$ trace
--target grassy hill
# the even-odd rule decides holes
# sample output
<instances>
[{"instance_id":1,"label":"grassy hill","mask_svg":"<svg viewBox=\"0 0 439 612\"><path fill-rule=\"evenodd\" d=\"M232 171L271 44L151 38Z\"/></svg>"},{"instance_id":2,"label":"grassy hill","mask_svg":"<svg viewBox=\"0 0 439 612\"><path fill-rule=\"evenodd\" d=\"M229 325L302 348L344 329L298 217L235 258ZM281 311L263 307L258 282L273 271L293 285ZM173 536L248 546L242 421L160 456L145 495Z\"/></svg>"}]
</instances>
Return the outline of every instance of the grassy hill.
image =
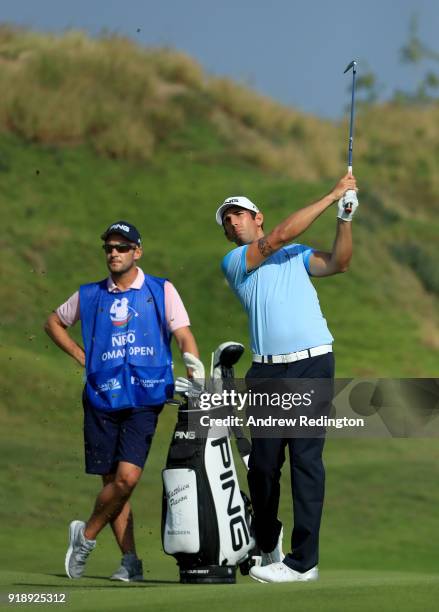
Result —
<instances>
[{"instance_id":1,"label":"grassy hill","mask_svg":"<svg viewBox=\"0 0 439 612\"><path fill-rule=\"evenodd\" d=\"M195 606L231 605L238 600L244 610L274 593L243 581L235 589L168 590L177 576L173 560L159 550L160 473L175 417L173 407L164 411L145 475L135 497L139 545L149 577L148 592L130 588L130 597L100 579L113 571L118 555L109 533L104 533L89 569L90 579L72 584L61 578L68 520L88 515L98 482L82 475L80 391L83 373L51 344L41 328L46 316L81 284L106 275L99 236L110 222L123 217L136 223L144 237L143 269L173 280L188 308L205 363L216 344L231 338L249 344L245 317L220 274L219 263L229 246L213 218L217 205L229 194L245 193L263 208L268 228L299 207L324 193L345 169L346 126L324 122L283 107L236 84L206 76L192 59L168 50L146 50L111 35L95 41L78 32L59 37L45 36L4 26L0 31L0 204L2 212L2 278L0 436L3 454L0 543L2 582L10 590L68 589L77 609L109 609L113 604L137 610L150 598L155 610L167 608L170 601ZM437 247L439 198L438 173L438 106L422 108L380 106L365 110L359 117L356 144L356 172L361 189L361 207L354 222L355 256L348 274L315 281L323 310L336 339L337 376L437 376L439 343ZM330 440L326 451L328 486L321 546L323 581L305 592L293 590L300 608L345 609L429 608L437 596L437 519L439 462L436 440ZM321 249L332 246L336 212L329 210L300 240ZM286 525L291 521L290 501L284 493L280 514ZM248 350L237 370L242 375L250 362ZM282 610L285 588L275 598ZM283 489L287 491L289 474L285 470Z\"/></svg>"},{"instance_id":2,"label":"grassy hill","mask_svg":"<svg viewBox=\"0 0 439 612\"><path fill-rule=\"evenodd\" d=\"M297 113L230 81L205 76L194 60L174 51L142 49L126 39L108 35L95 41L75 31L58 38L3 26L0 30L0 84L4 93L0 101L0 171L2 180L1 203L8 212L3 267L14 265L17 291L5 307L14 342L21 337L13 323L24 324L38 343L41 317L72 292L80 282L101 276L103 267L97 238L104 227L116 217L129 218L138 224L146 239L144 265L150 272L170 276L185 298L205 355L228 333L245 340L243 315L225 287L218 268L221 256L229 247L212 219L217 205L230 193L246 193L263 208L268 228L296 208L321 195L344 170L346 127ZM439 294L436 241L438 230L438 105L422 108L396 106L369 107L359 116L355 152L362 207L355 221L355 256L350 273L341 277L317 281L321 302L337 340L338 375L435 375L439 343L437 299ZM303 237L303 241L319 248L331 248L336 215L329 210Z\"/></svg>"}]
</instances>

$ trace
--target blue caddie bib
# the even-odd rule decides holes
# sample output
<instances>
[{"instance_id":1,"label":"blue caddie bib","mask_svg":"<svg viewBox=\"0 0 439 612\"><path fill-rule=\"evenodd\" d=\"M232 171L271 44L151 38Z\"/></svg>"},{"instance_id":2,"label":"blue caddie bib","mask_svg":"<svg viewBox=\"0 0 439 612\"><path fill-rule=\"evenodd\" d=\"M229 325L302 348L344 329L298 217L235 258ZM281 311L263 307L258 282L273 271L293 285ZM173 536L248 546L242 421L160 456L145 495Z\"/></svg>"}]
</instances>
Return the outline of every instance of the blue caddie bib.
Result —
<instances>
[{"instance_id":1,"label":"blue caddie bib","mask_svg":"<svg viewBox=\"0 0 439 612\"><path fill-rule=\"evenodd\" d=\"M165 321L164 284L165 280L145 274L145 281L140 289L132 289L119 293L112 293L108 291L106 280L81 286L79 291L81 327L86 357L86 370L87 380L85 389L88 401L95 409L110 410L119 410L128 407L132 408L162 404L173 395L172 354L170 348L170 336Z\"/></svg>"}]
</instances>

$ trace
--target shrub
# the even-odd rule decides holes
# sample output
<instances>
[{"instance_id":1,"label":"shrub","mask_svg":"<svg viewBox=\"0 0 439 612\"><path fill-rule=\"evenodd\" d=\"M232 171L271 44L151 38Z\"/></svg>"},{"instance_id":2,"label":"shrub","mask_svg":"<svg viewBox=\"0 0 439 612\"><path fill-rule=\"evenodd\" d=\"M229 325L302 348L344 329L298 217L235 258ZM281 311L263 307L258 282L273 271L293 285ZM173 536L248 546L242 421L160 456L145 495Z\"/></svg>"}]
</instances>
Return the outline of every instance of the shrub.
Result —
<instances>
[{"instance_id":1,"label":"shrub","mask_svg":"<svg viewBox=\"0 0 439 612\"><path fill-rule=\"evenodd\" d=\"M434 294L439 295L439 269L437 265L437 254L427 248L415 243L408 243L404 245L398 244L392 245L391 250L393 255L398 262L408 265L416 275L426 290Z\"/></svg>"}]
</instances>

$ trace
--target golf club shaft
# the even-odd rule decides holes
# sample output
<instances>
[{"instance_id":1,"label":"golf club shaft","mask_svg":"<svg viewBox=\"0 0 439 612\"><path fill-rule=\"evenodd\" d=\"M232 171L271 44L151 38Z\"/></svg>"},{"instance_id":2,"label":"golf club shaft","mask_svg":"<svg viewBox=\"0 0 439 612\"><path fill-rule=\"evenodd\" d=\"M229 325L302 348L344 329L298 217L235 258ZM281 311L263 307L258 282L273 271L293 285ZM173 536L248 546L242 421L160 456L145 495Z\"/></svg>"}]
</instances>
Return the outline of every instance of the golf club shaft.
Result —
<instances>
[{"instance_id":1,"label":"golf club shaft","mask_svg":"<svg viewBox=\"0 0 439 612\"><path fill-rule=\"evenodd\" d=\"M356 67L354 64L353 69L353 74L352 87L351 98L350 121L349 136L348 159L348 172L352 175L352 168L353 146L354 127L355 107L355 95L356 73Z\"/></svg>"},{"instance_id":2,"label":"golf club shaft","mask_svg":"<svg viewBox=\"0 0 439 612\"><path fill-rule=\"evenodd\" d=\"M352 159L353 157L353 145L354 129L355 107L355 96L356 74L356 62L352 61L352 68L353 73L352 82L351 101L350 116L349 137L348 154L348 173L352 175L353 165ZM345 206L346 213L352 213L352 208L348 202Z\"/></svg>"}]
</instances>

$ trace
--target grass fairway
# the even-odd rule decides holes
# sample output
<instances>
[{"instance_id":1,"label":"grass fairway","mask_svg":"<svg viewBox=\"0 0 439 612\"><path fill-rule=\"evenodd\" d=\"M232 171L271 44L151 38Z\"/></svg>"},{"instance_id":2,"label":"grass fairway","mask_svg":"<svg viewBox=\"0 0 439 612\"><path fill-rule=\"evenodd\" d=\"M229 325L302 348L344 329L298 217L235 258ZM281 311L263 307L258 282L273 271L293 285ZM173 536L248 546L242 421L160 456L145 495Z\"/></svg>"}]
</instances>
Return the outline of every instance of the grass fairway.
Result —
<instances>
[{"instance_id":1,"label":"grass fairway","mask_svg":"<svg viewBox=\"0 0 439 612\"><path fill-rule=\"evenodd\" d=\"M6 572L0 573L0 585L3 592L47 592L66 593L66 607L71 610L91 611L122 610L152 610L157 611L181 610L202 611L207 609L211 612L225 609L246 612L269 609L283 611L295 610L310 611L323 610L329 612L383 611L392 610L405 611L432 610L439 597L439 577L435 575L413 573L353 571L327 571L317 583L266 585L257 583L248 578L241 578L236 585L209 585L203 586L181 585L162 576L150 576L144 584L126 585L90 577L74 582L53 574ZM56 605L39 604L37 609L53 609Z\"/></svg>"},{"instance_id":2,"label":"grass fairway","mask_svg":"<svg viewBox=\"0 0 439 612\"><path fill-rule=\"evenodd\" d=\"M4 495L0 503L0 591L3 603L7 593L23 592L36 593L54 592L67 594L67 608L74 610L192 610L311 610L336 611L433 610L439 595L439 565L436 509L439 505L439 458L435 440L328 440L326 447L327 493L321 536L321 578L317 583L289 585L262 585L239 575L237 585L213 585L197 586L179 585L175 560L161 551L160 528L161 470L175 416L172 409L163 412L145 472L132 500L134 510L139 554L143 558L146 583L131 585L110 582L107 577L118 567L119 555L110 530L106 528L99 537L98 546L89 559L84 578L75 582L64 577L64 557L67 545L67 526L71 519L88 517L98 484L97 478L83 476L79 409L69 417L60 413L49 430L39 409L26 417L30 428L23 428L23 415L19 413L6 415L8 428L20 432L20 440L8 440L6 434L1 436L4 457L9 457L8 465L0 474ZM286 465L283 475L280 517L286 526L291 525L291 505L288 492L289 472ZM38 609L54 609L54 605L39 604ZM48 396L54 402L53 390ZM67 383L64 391L70 393Z\"/></svg>"}]
</instances>

